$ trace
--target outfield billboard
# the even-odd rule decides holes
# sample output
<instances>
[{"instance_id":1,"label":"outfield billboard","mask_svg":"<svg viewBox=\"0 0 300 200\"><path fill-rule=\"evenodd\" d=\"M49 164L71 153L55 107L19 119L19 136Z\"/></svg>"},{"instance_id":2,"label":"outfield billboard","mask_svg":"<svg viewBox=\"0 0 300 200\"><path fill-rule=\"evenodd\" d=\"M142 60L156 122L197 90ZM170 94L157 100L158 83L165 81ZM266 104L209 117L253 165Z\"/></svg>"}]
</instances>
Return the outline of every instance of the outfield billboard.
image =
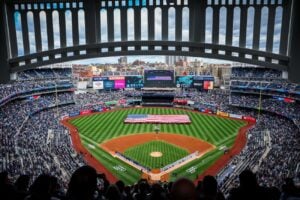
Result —
<instances>
[{"instance_id":1,"label":"outfield billboard","mask_svg":"<svg viewBox=\"0 0 300 200\"><path fill-rule=\"evenodd\" d=\"M143 80L143 76L126 76L125 79L126 88L143 88L144 86Z\"/></svg>"},{"instance_id":2,"label":"outfield billboard","mask_svg":"<svg viewBox=\"0 0 300 200\"><path fill-rule=\"evenodd\" d=\"M103 81L93 81L93 89L97 90L101 89L104 89L104 85Z\"/></svg>"},{"instance_id":3,"label":"outfield billboard","mask_svg":"<svg viewBox=\"0 0 300 200\"><path fill-rule=\"evenodd\" d=\"M105 80L104 83L104 89L109 90L110 89L114 89L115 85L114 87L114 82L116 81L110 80Z\"/></svg>"},{"instance_id":4,"label":"outfield billboard","mask_svg":"<svg viewBox=\"0 0 300 200\"><path fill-rule=\"evenodd\" d=\"M194 79L194 77L192 76L176 76L176 87L179 88L189 88L193 87Z\"/></svg>"},{"instance_id":5,"label":"outfield billboard","mask_svg":"<svg viewBox=\"0 0 300 200\"><path fill-rule=\"evenodd\" d=\"M114 83L114 89L121 89L125 88L125 79L123 80L115 80Z\"/></svg>"}]
</instances>

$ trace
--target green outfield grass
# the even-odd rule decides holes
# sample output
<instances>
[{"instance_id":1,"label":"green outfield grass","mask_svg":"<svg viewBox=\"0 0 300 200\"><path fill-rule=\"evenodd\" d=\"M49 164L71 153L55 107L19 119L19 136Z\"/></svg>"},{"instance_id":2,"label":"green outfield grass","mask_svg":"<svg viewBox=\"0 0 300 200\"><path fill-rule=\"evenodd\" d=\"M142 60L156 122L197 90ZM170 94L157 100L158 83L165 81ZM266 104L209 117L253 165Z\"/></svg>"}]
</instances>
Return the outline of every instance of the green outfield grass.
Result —
<instances>
[{"instance_id":1,"label":"green outfield grass","mask_svg":"<svg viewBox=\"0 0 300 200\"><path fill-rule=\"evenodd\" d=\"M140 178L141 172L133 168L119 160L114 158L99 147L99 144L117 137L133 134L140 134L150 132L154 132L154 125L150 124L124 124L123 122L128 114L160 114L164 115L171 114L188 114L191 120L191 124L160 124L160 132L179 134L198 138L208 142L216 146L216 150L208 153L202 158L196 160L186 166L184 166L176 170L176 176L185 176L193 179L196 175L196 173L200 173L212 164L222 155L222 151L218 150L218 147L224 146L231 147L240 128L246 125L246 122L204 114L187 110L168 108L142 108L122 109L88 116L84 116L70 121L78 130L83 144L89 152L93 155L117 177L128 184L134 183ZM194 173L187 172L187 170L192 167L196 168ZM96 148L90 148L90 145L94 145ZM121 168L123 170L117 170Z\"/></svg>"},{"instance_id":2,"label":"green outfield grass","mask_svg":"<svg viewBox=\"0 0 300 200\"><path fill-rule=\"evenodd\" d=\"M188 155L189 153L188 151L179 147L175 145L171 144L161 141L152 141L144 144L138 145L134 147L128 148L123 154L132 159L138 162L143 166L147 167L151 169L157 169L161 168L178 160ZM152 157L150 156L151 152L161 152L163 156L159 157Z\"/></svg>"}]
</instances>

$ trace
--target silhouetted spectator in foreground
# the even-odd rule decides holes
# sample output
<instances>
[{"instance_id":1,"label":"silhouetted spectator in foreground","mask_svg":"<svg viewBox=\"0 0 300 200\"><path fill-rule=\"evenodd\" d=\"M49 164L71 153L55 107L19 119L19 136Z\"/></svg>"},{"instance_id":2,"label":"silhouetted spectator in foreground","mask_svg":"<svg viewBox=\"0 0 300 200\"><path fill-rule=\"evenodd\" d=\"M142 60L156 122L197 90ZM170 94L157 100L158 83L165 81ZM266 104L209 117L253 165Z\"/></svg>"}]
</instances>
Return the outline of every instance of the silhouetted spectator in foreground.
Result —
<instances>
[{"instance_id":1,"label":"silhouetted spectator in foreground","mask_svg":"<svg viewBox=\"0 0 300 200\"><path fill-rule=\"evenodd\" d=\"M200 189L199 190L199 199L202 200L225 200L225 198L223 194L219 191L218 190L218 184L216 180L213 176L205 176L202 182L200 182L201 186L196 188Z\"/></svg>"},{"instance_id":2,"label":"silhouetted spectator in foreground","mask_svg":"<svg viewBox=\"0 0 300 200\"><path fill-rule=\"evenodd\" d=\"M52 197L53 187L55 187L53 184L52 178L50 175L44 174L39 175L34 182L30 187L29 192L29 196L28 196L24 199L29 200L57 200L57 198Z\"/></svg>"},{"instance_id":3,"label":"silhouetted spectator in foreground","mask_svg":"<svg viewBox=\"0 0 300 200\"><path fill-rule=\"evenodd\" d=\"M14 198L14 191L13 187L10 183L8 176L8 174L5 170L5 172L1 172L0 175L0 199L6 200L10 200Z\"/></svg>"},{"instance_id":4,"label":"silhouetted spectator in foreground","mask_svg":"<svg viewBox=\"0 0 300 200\"><path fill-rule=\"evenodd\" d=\"M244 170L239 176L240 186L231 190L230 193L228 200L265 200L272 199L271 195L269 195L269 190L265 188L259 186L257 182L256 176L252 171L248 170Z\"/></svg>"},{"instance_id":5,"label":"silhouetted spectator in foreground","mask_svg":"<svg viewBox=\"0 0 300 200\"><path fill-rule=\"evenodd\" d=\"M188 179L184 178L180 178L175 182L174 183L171 190L171 194L170 196L171 200L194 200L196 199L196 195L195 186L193 182Z\"/></svg>"},{"instance_id":6,"label":"silhouetted spectator in foreground","mask_svg":"<svg viewBox=\"0 0 300 200\"><path fill-rule=\"evenodd\" d=\"M94 195L97 188L97 174L95 169L89 166L83 166L79 168L72 174L72 175L71 179L69 183L67 194L67 200L92 200L94 199Z\"/></svg>"},{"instance_id":7,"label":"silhouetted spectator in foreground","mask_svg":"<svg viewBox=\"0 0 300 200\"><path fill-rule=\"evenodd\" d=\"M167 197L166 193L162 187L162 186L157 183L155 184L153 184L151 188L151 192L147 198L147 200L166 200L167 198Z\"/></svg>"},{"instance_id":8,"label":"silhouetted spectator in foreground","mask_svg":"<svg viewBox=\"0 0 300 200\"><path fill-rule=\"evenodd\" d=\"M120 191L116 185L110 185L107 190L106 195L105 195L107 200L121 200L123 199L121 194Z\"/></svg>"},{"instance_id":9,"label":"silhouetted spectator in foreground","mask_svg":"<svg viewBox=\"0 0 300 200\"><path fill-rule=\"evenodd\" d=\"M289 178L288 177L285 181L285 183L282 187L282 198L280 199L285 200L300 200L300 187L297 188L295 184L293 179Z\"/></svg>"},{"instance_id":10,"label":"silhouetted spectator in foreground","mask_svg":"<svg viewBox=\"0 0 300 200\"><path fill-rule=\"evenodd\" d=\"M120 180L116 182L116 186L117 186L120 192L123 199L127 196L126 195L124 191L125 185L123 181Z\"/></svg>"},{"instance_id":11,"label":"silhouetted spectator in foreground","mask_svg":"<svg viewBox=\"0 0 300 200\"><path fill-rule=\"evenodd\" d=\"M131 187L129 186L125 186L124 191L124 196L125 194L124 200L133 200L133 199L131 191Z\"/></svg>"},{"instance_id":12,"label":"silhouetted spectator in foreground","mask_svg":"<svg viewBox=\"0 0 300 200\"><path fill-rule=\"evenodd\" d=\"M15 199L18 200L22 200L29 194L29 190L28 192L30 177L27 175L20 175L18 179L16 181L14 185L15 193Z\"/></svg>"},{"instance_id":13,"label":"silhouetted spectator in foreground","mask_svg":"<svg viewBox=\"0 0 300 200\"><path fill-rule=\"evenodd\" d=\"M148 197L149 193L149 186L146 180L142 179L141 179L138 184L138 192L133 195L133 199L136 200L144 200Z\"/></svg>"}]
</instances>

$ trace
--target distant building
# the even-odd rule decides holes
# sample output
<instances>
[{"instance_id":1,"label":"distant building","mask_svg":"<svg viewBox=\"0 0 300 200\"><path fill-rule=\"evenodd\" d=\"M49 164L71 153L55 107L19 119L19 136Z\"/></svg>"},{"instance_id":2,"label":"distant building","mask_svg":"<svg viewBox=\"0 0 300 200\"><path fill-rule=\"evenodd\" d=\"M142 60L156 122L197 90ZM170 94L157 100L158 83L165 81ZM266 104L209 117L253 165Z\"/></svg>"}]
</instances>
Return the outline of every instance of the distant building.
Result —
<instances>
[{"instance_id":1,"label":"distant building","mask_svg":"<svg viewBox=\"0 0 300 200\"><path fill-rule=\"evenodd\" d=\"M181 61L185 61L185 62L187 61L187 57L185 56L166 56L165 59L165 63L170 66L173 65L177 64L176 63L176 62Z\"/></svg>"},{"instance_id":2,"label":"distant building","mask_svg":"<svg viewBox=\"0 0 300 200\"><path fill-rule=\"evenodd\" d=\"M120 57L118 60L118 64L123 65L127 65L127 57Z\"/></svg>"}]
</instances>

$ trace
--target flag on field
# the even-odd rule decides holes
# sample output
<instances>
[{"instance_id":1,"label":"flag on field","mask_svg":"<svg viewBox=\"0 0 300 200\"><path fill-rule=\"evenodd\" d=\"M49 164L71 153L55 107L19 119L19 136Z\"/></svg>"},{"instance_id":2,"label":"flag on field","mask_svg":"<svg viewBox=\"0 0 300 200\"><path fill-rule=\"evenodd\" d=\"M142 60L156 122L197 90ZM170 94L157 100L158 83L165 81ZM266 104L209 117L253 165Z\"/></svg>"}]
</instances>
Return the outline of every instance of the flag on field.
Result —
<instances>
[{"instance_id":1,"label":"flag on field","mask_svg":"<svg viewBox=\"0 0 300 200\"><path fill-rule=\"evenodd\" d=\"M157 115L139 114L131 114L127 116L127 118L123 121L126 123L157 123L176 124L180 124L191 123L190 119L188 115Z\"/></svg>"}]
</instances>

